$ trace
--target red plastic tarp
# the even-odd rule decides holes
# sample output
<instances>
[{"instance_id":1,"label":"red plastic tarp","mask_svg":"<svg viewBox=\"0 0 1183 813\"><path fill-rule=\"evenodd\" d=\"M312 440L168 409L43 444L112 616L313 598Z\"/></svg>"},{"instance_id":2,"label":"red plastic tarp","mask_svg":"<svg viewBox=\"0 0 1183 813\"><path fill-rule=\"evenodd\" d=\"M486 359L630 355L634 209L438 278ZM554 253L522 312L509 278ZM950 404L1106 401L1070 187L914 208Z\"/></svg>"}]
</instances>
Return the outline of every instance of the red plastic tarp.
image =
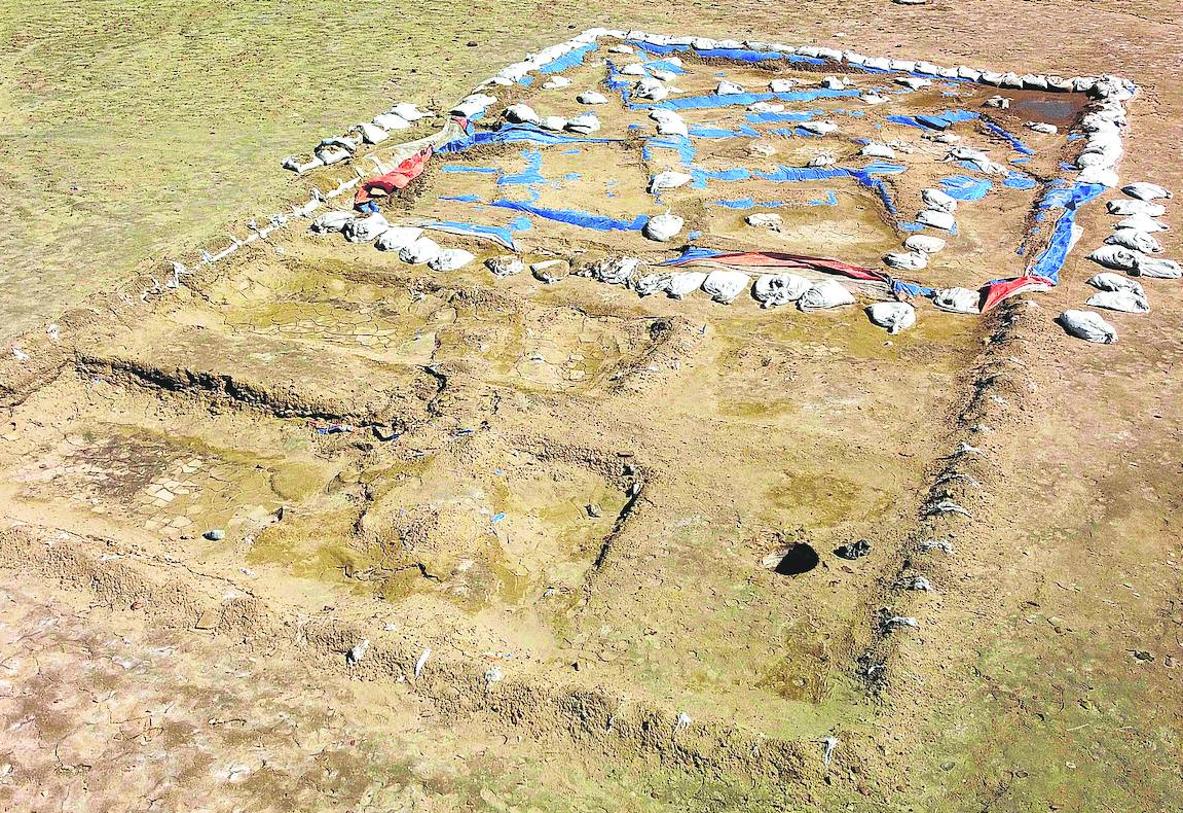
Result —
<instances>
[{"instance_id":1,"label":"red plastic tarp","mask_svg":"<svg viewBox=\"0 0 1183 813\"><path fill-rule=\"evenodd\" d=\"M396 168L388 173L366 179L361 183L355 196L355 206L363 204L371 200L371 190L381 190L389 194L404 188L412 181L423 173L433 152L432 148L428 146L398 164Z\"/></svg>"},{"instance_id":2,"label":"red plastic tarp","mask_svg":"<svg viewBox=\"0 0 1183 813\"><path fill-rule=\"evenodd\" d=\"M1008 280L995 281L984 286L984 297L981 307L981 312L986 313L1005 299L1018 294L1030 291L1047 291L1056 285L1053 281L1045 277L1037 275L1028 275Z\"/></svg>"},{"instance_id":3,"label":"red plastic tarp","mask_svg":"<svg viewBox=\"0 0 1183 813\"><path fill-rule=\"evenodd\" d=\"M673 261L670 265L680 265L698 260L706 260L728 265L766 267L797 268L827 271L856 279L887 283L891 283L891 277L883 272L834 259L778 252L757 251L753 252L723 252L707 256L692 256L685 258L685 262Z\"/></svg>"}]
</instances>

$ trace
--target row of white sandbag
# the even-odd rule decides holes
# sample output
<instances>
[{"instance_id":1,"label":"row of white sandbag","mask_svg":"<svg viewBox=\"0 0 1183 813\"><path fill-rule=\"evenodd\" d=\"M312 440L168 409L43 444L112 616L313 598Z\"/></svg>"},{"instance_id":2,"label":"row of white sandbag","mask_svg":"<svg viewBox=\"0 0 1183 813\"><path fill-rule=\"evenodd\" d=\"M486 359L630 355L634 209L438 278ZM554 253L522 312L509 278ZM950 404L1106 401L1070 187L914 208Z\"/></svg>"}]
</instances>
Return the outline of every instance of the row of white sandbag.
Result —
<instances>
[{"instance_id":1,"label":"row of white sandbag","mask_svg":"<svg viewBox=\"0 0 1183 813\"><path fill-rule=\"evenodd\" d=\"M429 237L425 236L423 228L391 225L381 213L359 216L351 212L338 210L325 213L314 220L309 228L317 234L340 233L351 243L372 243L382 251L396 251L402 261L412 264L425 264L435 271L450 271L457 270L469 264L475 259L475 255L463 249L442 247Z\"/></svg>"},{"instance_id":2,"label":"row of white sandbag","mask_svg":"<svg viewBox=\"0 0 1183 813\"><path fill-rule=\"evenodd\" d=\"M1121 187L1128 198L1107 201L1107 210L1111 215L1124 218L1116 224L1114 233L1107 238L1104 245L1091 253L1088 258L1105 267L1123 271L1131 276L1125 276L1109 271L1094 275L1087 283L1100 290L1085 302L1088 306L1132 314L1146 314L1151 310L1143 284L1133 276L1176 280L1183 276L1183 271L1177 261L1147 256L1162 251L1162 247L1152 235L1168 228L1157 219L1165 213L1165 206L1155 201L1171 199L1171 192L1154 183L1138 182ZM1058 321L1070 335L1090 342L1108 344L1116 343L1118 336L1114 326L1097 313L1083 310L1069 310L1061 314Z\"/></svg>"},{"instance_id":3,"label":"row of white sandbag","mask_svg":"<svg viewBox=\"0 0 1183 813\"><path fill-rule=\"evenodd\" d=\"M1165 206L1157 201L1171 199L1171 192L1156 184L1140 182L1121 187L1129 199L1117 199L1106 202L1109 214L1122 218L1114 224L1114 232L1105 239L1103 245L1089 254L1087 258L1107 268L1149 278L1177 279L1183 276L1183 269L1177 261L1150 256L1161 253L1163 248L1155 234L1169 228L1159 219L1165 212Z\"/></svg>"},{"instance_id":4,"label":"row of white sandbag","mask_svg":"<svg viewBox=\"0 0 1183 813\"><path fill-rule=\"evenodd\" d=\"M602 38L641 42L661 46L688 47L700 51L734 49L791 54L868 68L872 70L922 74L935 77L957 78L1000 87L1069 92L1087 92L1099 98L1114 98L1122 102L1131 97L1138 88L1129 80L1113 75L1066 77L1052 74L997 72L972 68L964 65L945 67L926 61L884 57L870 57L855 51L818 46L798 46L754 40L716 39L692 36L670 36L635 30L626 31L597 28L585 31L570 42L582 44L594 42Z\"/></svg>"},{"instance_id":5,"label":"row of white sandbag","mask_svg":"<svg viewBox=\"0 0 1183 813\"><path fill-rule=\"evenodd\" d=\"M1109 99L1119 103L1132 97L1137 91L1136 85L1126 79L1110 75L1065 78L1057 75L1004 73L980 70L966 66L942 67L929 62L883 57L870 57L854 51L812 46L795 46L751 40L744 41L687 36L682 37L594 27L581 33L571 39L530 55L520 62L511 64L480 84L451 112L472 118L496 102L496 97L483 92L495 86L510 86L543 69L572 51L608 39L641 42L662 46L684 46L700 51L720 49L741 49L799 55L878 70L960 79L1003 87L1076 92L1087 92L1100 99ZM663 96L663 91L646 83L639 90ZM543 87L560 87L556 76L551 76ZM645 76L647 80L661 82L656 76Z\"/></svg>"},{"instance_id":6,"label":"row of white sandbag","mask_svg":"<svg viewBox=\"0 0 1183 813\"><path fill-rule=\"evenodd\" d=\"M375 145L386 141L392 131L408 129L421 120L433 114L420 110L415 104L400 102L374 117L371 122L361 122L348 129L343 135L323 139L313 150L312 157L302 162L297 156L286 156L281 163L282 168L303 174L317 168L336 164L351 158L363 144Z\"/></svg>"}]
</instances>

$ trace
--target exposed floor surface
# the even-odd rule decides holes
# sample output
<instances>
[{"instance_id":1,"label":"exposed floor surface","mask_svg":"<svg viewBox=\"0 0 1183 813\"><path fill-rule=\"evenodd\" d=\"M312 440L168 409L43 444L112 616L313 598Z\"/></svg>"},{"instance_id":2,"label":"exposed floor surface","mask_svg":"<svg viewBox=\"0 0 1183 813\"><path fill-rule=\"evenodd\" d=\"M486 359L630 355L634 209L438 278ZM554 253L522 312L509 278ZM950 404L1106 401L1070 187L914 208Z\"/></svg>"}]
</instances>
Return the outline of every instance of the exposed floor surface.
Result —
<instances>
[{"instance_id":1,"label":"exposed floor surface","mask_svg":"<svg viewBox=\"0 0 1183 813\"><path fill-rule=\"evenodd\" d=\"M1179 285L1155 286L1150 316L1114 315L1122 341L1101 348L1067 338L1051 318L1080 303L1095 267L1078 250L1052 293L1014 300L983 319L928 312L913 330L892 338L870 325L858 308L808 316L751 303L642 298L574 276L550 287L524 275L497 281L476 265L449 275L409 266L372 248L296 232L190 279L189 285L149 302L94 298L132 267L196 243L241 214L237 207L288 201L300 189L273 160L379 107L391 64L420 65L395 94L416 101L453 98L524 48L567 37L567 21L667 27L671 10L652 5L636 21L589 7L439 12L438 42L460 41L442 62L432 40L377 52L352 76L365 30L387 30L392 9L358 6L299 57L265 50L280 79L305 66L346 78L351 92L316 86L336 107L319 109L313 127L284 120L251 131L249 112L219 113L218 105L252 96L211 82L207 129L236 128L241 159L213 167L206 158L236 140L214 137L189 152L127 142L137 167L114 194L60 234L11 229L14 294L4 300L16 326L57 318L59 343L36 330L21 343L30 359L4 358L6 422L0 435L0 806L18 810L1170 810L1182 791ZM1123 180L1153 180L1183 190L1176 157L1183 88L1166 71L1177 62L1179 26L1151 4L697 7L690 26L712 34L854 44L867 50L1006 69L1117 72L1137 80ZM6 38L25 39L24 83L3 106L5 125L76 98L69 70L41 87L28 78L51 44L23 23ZM56 169L48 186L13 174L26 164L7 150L0 165L37 224L60 223L40 199L71 179ZM151 177L137 153L168 156L180 194ZM250 29L228 13L184 18L197 30ZM1081 247L1097 244L1111 226L1098 210L1085 213ZM112 31L181 25L166 8ZM208 204L202 175L183 168L204 165L229 190ZM94 274L72 271L90 229L109 235L85 256ZM143 210L159 211L149 194L196 207L144 220ZM97 186L119 175L83 149ZM1172 202L1166 254L1183 254ZM41 256L56 273L30 267L25 287L19 257ZM322 24L312 7L274 24ZM230 77L266 70L213 58ZM970 516L928 510L944 498L956 500ZM843 559L834 552L862 539L869 554ZM919 626L884 629L889 616L915 617ZM122 241L109 236L113 219L133 230ZM1055 31L1056 54L1030 31ZM157 118L132 129L153 141ZM84 60L85 44L54 59Z\"/></svg>"}]
</instances>

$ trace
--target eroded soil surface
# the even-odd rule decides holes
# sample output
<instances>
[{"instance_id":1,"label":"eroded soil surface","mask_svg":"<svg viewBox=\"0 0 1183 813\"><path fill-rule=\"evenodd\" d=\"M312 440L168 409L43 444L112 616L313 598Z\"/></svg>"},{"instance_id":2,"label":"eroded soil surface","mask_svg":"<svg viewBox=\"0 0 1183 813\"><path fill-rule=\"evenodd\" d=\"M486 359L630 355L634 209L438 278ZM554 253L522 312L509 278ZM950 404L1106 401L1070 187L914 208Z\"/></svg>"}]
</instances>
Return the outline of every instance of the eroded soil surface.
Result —
<instances>
[{"instance_id":1,"label":"eroded soil surface","mask_svg":"<svg viewBox=\"0 0 1183 813\"><path fill-rule=\"evenodd\" d=\"M29 360L4 359L0 561L0 801L14 810L992 810L1170 810L1180 794L1180 431L1180 287L1154 287L1151 316L1115 316L1122 342L1102 348L1071 341L1050 320L1080 302L1093 266L1074 253L1055 292L1013 301L983 319L927 311L915 329L889 338L855 307L824 314L651 297L572 276L550 287L525 274L499 281L477 265L443 275L385 253L295 231L197 275L165 296L65 314L60 341L28 337ZM1118 71L1140 82L1121 176L1180 186L1183 176L1160 163L1183 98L1157 71L1175 47L1174 23L1107 9L990 4L968 10L859 5L840 28L870 54L904 43L914 56L1020 70ZM836 24L822 8L792 11L801 35L826 40ZM1053 56L1014 29L1082 31ZM1096 244L1111 226L1100 211L1084 214L1082 246ZM790 11L759 10L749 27L780 31ZM1020 224L1000 208L997 228L1017 240ZM868 555L843 559L834 550L863 540ZM969 516L931 511L943 499L964 507ZM884 626L890 616L916 617L918 628Z\"/></svg>"}]
</instances>

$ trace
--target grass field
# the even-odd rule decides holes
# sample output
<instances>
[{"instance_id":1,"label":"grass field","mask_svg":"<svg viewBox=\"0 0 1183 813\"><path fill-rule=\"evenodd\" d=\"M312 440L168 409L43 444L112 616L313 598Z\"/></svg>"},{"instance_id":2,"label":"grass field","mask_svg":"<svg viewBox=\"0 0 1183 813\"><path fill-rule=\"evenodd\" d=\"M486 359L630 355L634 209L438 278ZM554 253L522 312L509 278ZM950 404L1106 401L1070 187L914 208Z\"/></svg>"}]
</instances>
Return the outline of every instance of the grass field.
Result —
<instances>
[{"instance_id":1,"label":"grass field","mask_svg":"<svg viewBox=\"0 0 1183 813\"><path fill-rule=\"evenodd\" d=\"M45 322L140 269L199 246L222 241L227 224L263 212L286 190L278 160L395 99L449 102L495 67L591 25L637 26L691 33L737 33L805 40L878 39L888 48L915 35L912 23L923 14L928 57L975 55L972 35L939 39L940 26L972 31L990 27L990 14L982 8L905 10L884 2L816 3L790 10L768 3L655 2L624 8L603 2L377 2L249 2L92 0L88 2L0 0L0 256L4 257L0 331L8 337ZM1156 3L1124 4L1121 17L1098 11L1095 25L1072 22L1072 5L1030 11L1031 19L1055 18L1081 34L1058 42L1056 52L1042 55L1047 67L1079 65L1092 48L1108 53L1110 33L1157 17L1170 29L1171 12ZM1021 42L998 39L988 53L1000 66L1025 49ZM1148 69L1171 64L1166 52L1137 53Z\"/></svg>"}]
</instances>

